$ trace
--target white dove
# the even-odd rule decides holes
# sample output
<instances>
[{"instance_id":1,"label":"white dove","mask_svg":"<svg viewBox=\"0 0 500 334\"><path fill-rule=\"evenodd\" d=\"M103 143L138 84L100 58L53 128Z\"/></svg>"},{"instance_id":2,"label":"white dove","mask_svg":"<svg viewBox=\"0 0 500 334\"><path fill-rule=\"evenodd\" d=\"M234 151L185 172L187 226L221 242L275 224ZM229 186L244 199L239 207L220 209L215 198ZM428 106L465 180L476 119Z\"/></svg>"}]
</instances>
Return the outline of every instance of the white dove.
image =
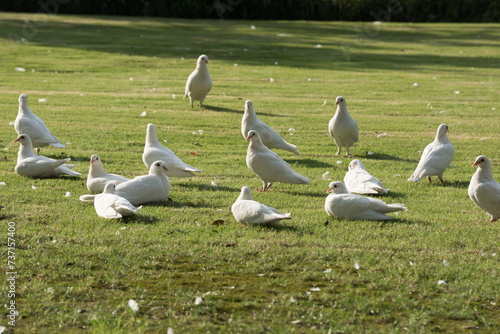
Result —
<instances>
[{"instance_id":1,"label":"white dove","mask_svg":"<svg viewBox=\"0 0 500 334\"><path fill-rule=\"evenodd\" d=\"M273 223L285 219L291 219L290 213L281 214L274 208L265 205L253 200L250 189L245 186L241 188L241 192L239 196L232 206L231 209L233 215L238 222L244 224L260 224Z\"/></svg>"},{"instance_id":2,"label":"white dove","mask_svg":"<svg viewBox=\"0 0 500 334\"><path fill-rule=\"evenodd\" d=\"M468 189L468 193L471 200L484 211L491 216L491 222L497 221L500 217L500 185L493 177L492 169L490 160L485 156L481 155L476 158L473 165L478 167L471 179Z\"/></svg>"},{"instance_id":3,"label":"white dove","mask_svg":"<svg viewBox=\"0 0 500 334\"><path fill-rule=\"evenodd\" d=\"M266 191L271 187L274 182L278 182L296 184L308 184L312 181L293 170L291 166L274 152L268 149L263 143L258 132L254 130L249 130L246 140L250 142L248 147L246 159L247 166L263 181L263 189L257 189L260 191Z\"/></svg>"},{"instance_id":4,"label":"white dove","mask_svg":"<svg viewBox=\"0 0 500 334\"><path fill-rule=\"evenodd\" d=\"M167 200L171 185L169 177L165 175L164 171L168 171L165 162L159 160L154 162L150 167L148 175L138 176L133 179L120 184L116 186L116 194L125 198L130 201L133 205L137 205L154 202L162 202Z\"/></svg>"},{"instance_id":5,"label":"white dove","mask_svg":"<svg viewBox=\"0 0 500 334\"><path fill-rule=\"evenodd\" d=\"M185 93L184 98L189 96L191 108L193 108L193 102L196 100L200 101L199 107L202 107L203 102L207 94L210 90L212 86L212 80L208 72L208 57L205 55L200 55L197 61L197 65L194 71L190 75L187 80L185 88Z\"/></svg>"},{"instance_id":6,"label":"white dove","mask_svg":"<svg viewBox=\"0 0 500 334\"><path fill-rule=\"evenodd\" d=\"M417 182L421 180L421 178L426 176L431 183L431 176L437 176L442 183L444 183L443 178L443 173L453 160L455 150L447 136L449 130L447 124L441 124L438 128L436 136L434 141L426 146L416 169L407 181Z\"/></svg>"},{"instance_id":7,"label":"white dove","mask_svg":"<svg viewBox=\"0 0 500 334\"><path fill-rule=\"evenodd\" d=\"M195 175L195 172L200 172L202 171L185 163L179 158L178 158L173 151L161 145L157 137L154 125L149 123L147 126L147 132L144 152L142 157L145 165L149 169L152 163L158 160L161 160L165 162L168 170L164 173L170 177L190 177Z\"/></svg>"},{"instance_id":8,"label":"white dove","mask_svg":"<svg viewBox=\"0 0 500 334\"><path fill-rule=\"evenodd\" d=\"M328 129L329 130L329 134L334 140L338 148L336 155L340 155L341 147L346 147L346 156L350 157L349 149L354 143L359 141L358 128L357 123L350 115L347 108L346 101L342 96L338 96L335 103L338 107L334 116L330 121Z\"/></svg>"},{"instance_id":9,"label":"white dove","mask_svg":"<svg viewBox=\"0 0 500 334\"><path fill-rule=\"evenodd\" d=\"M94 205L96 212L100 217L107 218L121 218L124 216L130 216L135 214L143 207L136 207L131 204L128 200L123 197L116 195L116 185L114 182L110 182L105 185L103 193L99 194L95 196Z\"/></svg>"},{"instance_id":10,"label":"white dove","mask_svg":"<svg viewBox=\"0 0 500 334\"><path fill-rule=\"evenodd\" d=\"M325 210L330 216L338 218L344 218L354 220L390 220L395 219L392 217L385 214L387 213L401 211L407 211L407 208L402 204L388 204L378 199L363 196L349 193L343 183L339 181L329 183L328 192L333 192L325 199Z\"/></svg>"},{"instance_id":11,"label":"white dove","mask_svg":"<svg viewBox=\"0 0 500 334\"><path fill-rule=\"evenodd\" d=\"M17 163L15 170L19 175L34 177L50 177L59 176L65 174L73 176L77 176L82 174L72 170L76 165L72 164L64 165L72 159L68 158L59 160L52 159L44 156L37 155L33 152L33 148L31 140L29 136L25 134L21 134L14 142L20 142L20 149L18 154Z\"/></svg>"},{"instance_id":12,"label":"white dove","mask_svg":"<svg viewBox=\"0 0 500 334\"><path fill-rule=\"evenodd\" d=\"M344 178L344 182L347 189L350 193L365 194L388 194L389 189L384 188L382 182L377 179L370 174L366 169L363 163L359 159L355 159L350 162L348 167L348 171Z\"/></svg>"},{"instance_id":13,"label":"white dove","mask_svg":"<svg viewBox=\"0 0 500 334\"><path fill-rule=\"evenodd\" d=\"M89 171L87 179L87 186L88 190L94 193L98 193L103 191L106 184L112 181L116 184L120 184L131 179L115 174L109 174L105 171L103 166L101 160L97 154L93 154L90 159L90 164Z\"/></svg>"},{"instance_id":14,"label":"white dove","mask_svg":"<svg viewBox=\"0 0 500 334\"><path fill-rule=\"evenodd\" d=\"M19 97L19 107L17 116L14 123L14 127L19 137L22 133L28 135L31 139L33 147L37 148L37 153L39 153L41 147L51 145L55 147L61 148L65 147L51 132L47 127L43 121L30 110L27 104L27 95L22 93Z\"/></svg>"},{"instance_id":15,"label":"white dove","mask_svg":"<svg viewBox=\"0 0 500 334\"><path fill-rule=\"evenodd\" d=\"M264 145L271 149L273 148L286 150L292 152L296 154L300 154L295 145L291 144L287 142L274 130L269 126L258 119L255 112L252 101L248 100L245 103L245 110L242 119L241 129L243 137L246 139L249 131L252 130L256 130L259 134Z\"/></svg>"}]
</instances>

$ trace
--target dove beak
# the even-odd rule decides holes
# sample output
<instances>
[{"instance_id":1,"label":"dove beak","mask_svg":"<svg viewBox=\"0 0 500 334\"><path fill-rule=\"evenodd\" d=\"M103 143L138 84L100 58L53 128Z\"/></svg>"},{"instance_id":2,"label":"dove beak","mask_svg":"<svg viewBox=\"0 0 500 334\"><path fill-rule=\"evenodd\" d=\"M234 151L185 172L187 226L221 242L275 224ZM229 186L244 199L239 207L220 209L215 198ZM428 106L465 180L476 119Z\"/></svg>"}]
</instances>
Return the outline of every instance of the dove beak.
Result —
<instances>
[{"instance_id":1,"label":"dove beak","mask_svg":"<svg viewBox=\"0 0 500 334\"><path fill-rule=\"evenodd\" d=\"M337 100L334 105L338 105L338 104Z\"/></svg>"},{"instance_id":2,"label":"dove beak","mask_svg":"<svg viewBox=\"0 0 500 334\"><path fill-rule=\"evenodd\" d=\"M19 138L18 138L14 140L14 142L18 142Z\"/></svg>"},{"instance_id":3,"label":"dove beak","mask_svg":"<svg viewBox=\"0 0 500 334\"><path fill-rule=\"evenodd\" d=\"M477 162L474 162L472 166L473 167L475 167L477 164Z\"/></svg>"},{"instance_id":4,"label":"dove beak","mask_svg":"<svg viewBox=\"0 0 500 334\"><path fill-rule=\"evenodd\" d=\"M327 193L331 192L332 190L330 187L327 191Z\"/></svg>"},{"instance_id":5,"label":"dove beak","mask_svg":"<svg viewBox=\"0 0 500 334\"><path fill-rule=\"evenodd\" d=\"M164 170L167 171L168 171L167 167L163 167Z\"/></svg>"},{"instance_id":6,"label":"dove beak","mask_svg":"<svg viewBox=\"0 0 500 334\"><path fill-rule=\"evenodd\" d=\"M249 141L250 137L251 136L247 136L246 141Z\"/></svg>"}]
</instances>

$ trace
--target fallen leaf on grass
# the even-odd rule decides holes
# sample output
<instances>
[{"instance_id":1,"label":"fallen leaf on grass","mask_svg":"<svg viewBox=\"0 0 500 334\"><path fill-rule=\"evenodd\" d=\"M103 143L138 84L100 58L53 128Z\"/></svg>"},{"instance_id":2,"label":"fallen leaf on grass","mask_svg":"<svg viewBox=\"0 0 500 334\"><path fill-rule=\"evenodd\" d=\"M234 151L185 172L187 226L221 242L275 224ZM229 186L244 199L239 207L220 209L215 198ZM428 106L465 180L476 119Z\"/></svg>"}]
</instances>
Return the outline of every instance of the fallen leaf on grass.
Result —
<instances>
[{"instance_id":1,"label":"fallen leaf on grass","mask_svg":"<svg viewBox=\"0 0 500 334\"><path fill-rule=\"evenodd\" d=\"M303 323L302 322L301 320L295 320L291 322L291 323L295 325L299 325Z\"/></svg>"},{"instance_id":2,"label":"fallen leaf on grass","mask_svg":"<svg viewBox=\"0 0 500 334\"><path fill-rule=\"evenodd\" d=\"M238 244L236 243L226 242L222 244L224 245L222 246L229 247L235 246Z\"/></svg>"},{"instance_id":3,"label":"fallen leaf on grass","mask_svg":"<svg viewBox=\"0 0 500 334\"><path fill-rule=\"evenodd\" d=\"M191 144L198 146L200 146L199 142L194 142Z\"/></svg>"},{"instance_id":4,"label":"fallen leaf on grass","mask_svg":"<svg viewBox=\"0 0 500 334\"><path fill-rule=\"evenodd\" d=\"M192 154L190 155L196 156L200 156L200 154L195 151L194 151L190 153Z\"/></svg>"},{"instance_id":5,"label":"fallen leaf on grass","mask_svg":"<svg viewBox=\"0 0 500 334\"><path fill-rule=\"evenodd\" d=\"M223 224L224 222L224 220L218 219L220 220L216 220L212 222L212 225L217 226L219 226Z\"/></svg>"}]
</instances>

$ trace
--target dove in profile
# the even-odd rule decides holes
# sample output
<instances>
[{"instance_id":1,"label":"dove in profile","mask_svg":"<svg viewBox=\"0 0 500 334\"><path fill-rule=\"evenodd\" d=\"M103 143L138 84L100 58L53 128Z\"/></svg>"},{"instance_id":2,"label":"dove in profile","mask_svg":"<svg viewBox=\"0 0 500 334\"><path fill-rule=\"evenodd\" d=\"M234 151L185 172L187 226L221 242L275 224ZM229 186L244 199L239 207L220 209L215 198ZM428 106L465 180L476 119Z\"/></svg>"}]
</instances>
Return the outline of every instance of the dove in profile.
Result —
<instances>
[{"instance_id":1,"label":"dove in profile","mask_svg":"<svg viewBox=\"0 0 500 334\"><path fill-rule=\"evenodd\" d=\"M87 179L87 186L88 190L94 193L99 193L104 191L106 184L112 181L116 184L119 184L129 180L129 179L120 175L114 174L109 174L105 171L100 158L97 154L93 154L90 159L90 164L89 171Z\"/></svg>"},{"instance_id":2,"label":"dove in profile","mask_svg":"<svg viewBox=\"0 0 500 334\"><path fill-rule=\"evenodd\" d=\"M290 213L281 214L274 208L265 205L253 200L250 189L246 187L242 187L240 195L234 203L231 208L233 215L238 222L244 224L261 224L272 223L286 219L291 219Z\"/></svg>"},{"instance_id":3,"label":"dove in profile","mask_svg":"<svg viewBox=\"0 0 500 334\"><path fill-rule=\"evenodd\" d=\"M335 105L338 105L337 109L332 119L330 120L328 130L329 130L329 134L333 139L338 148L336 155L340 155L341 147L346 147L346 156L350 158L349 149L354 143L359 141L358 128L357 123L350 115L348 111L345 98L339 95L336 99Z\"/></svg>"},{"instance_id":4,"label":"dove in profile","mask_svg":"<svg viewBox=\"0 0 500 334\"><path fill-rule=\"evenodd\" d=\"M195 69L189 76L186 83L185 89L185 93L184 98L189 96L191 108L193 108L193 103L195 100L200 101L199 105L200 109L207 94L210 90L212 86L212 80L208 72L208 57L205 55L200 55L197 61L197 65Z\"/></svg>"},{"instance_id":5,"label":"dove in profile","mask_svg":"<svg viewBox=\"0 0 500 334\"><path fill-rule=\"evenodd\" d=\"M442 183L444 183L443 178L443 173L453 160L455 150L447 136L449 130L447 124L441 124L438 128L436 136L434 141L426 146L416 169L407 181L418 182L424 177L426 176L430 183L431 181L431 176L437 176Z\"/></svg>"},{"instance_id":6,"label":"dove in profile","mask_svg":"<svg viewBox=\"0 0 500 334\"><path fill-rule=\"evenodd\" d=\"M39 153L40 148L46 146L51 145L55 147L61 148L65 147L50 131L42 120L31 111L27 104L27 94L21 94L18 99L19 103L18 115L17 116L14 123L14 127L19 137L22 134L28 135L31 138L32 146L37 149L37 153Z\"/></svg>"},{"instance_id":7,"label":"dove in profile","mask_svg":"<svg viewBox=\"0 0 500 334\"><path fill-rule=\"evenodd\" d=\"M165 162L159 160L154 162L149 169L149 174L136 177L128 181L121 183L116 186L116 194L125 198L132 203L133 206L146 203L163 202L167 200L171 185L169 177L165 175L164 171L168 171Z\"/></svg>"},{"instance_id":8,"label":"dove in profile","mask_svg":"<svg viewBox=\"0 0 500 334\"><path fill-rule=\"evenodd\" d=\"M179 158L175 154L173 151L163 146L158 140L154 125L150 123L147 126L147 132L145 146L142 158L144 163L148 169L154 161L160 160L164 161L167 167L165 174L170 177L190 177L195 175L195 173L199 173L202 171L185 163Z\"/></svg>"},{"instance_id":9,"label":"dove in profile","mask_svg":"<svg viewBox=\"0 0 500 334\"><path fill-rule=\"evenodd\" d=\"M77 176L82 174L72 170L76 165L72 164L68 165L64 164L72 160L69 158L58 160L53 159L43 156L37 155L33 152L33 148L31 140L29 136L25 134L21 134L14 142L20 142L20 148L18 154L17 162L15 170L19 175L33 177L53 177L65 174L73 176Z\"/></svg>"},{"instance_id":10,"label":"dove in profile","mask_svg":"<svg viewBox=\"0 0 500 334\"><path fill-rule=\"evenodd\" d=\"M344 182L347 189L350 193L363 194L388 194L389 189L384 188L383 183L370 174L366 169L363 163L359 159L355 159L350 162L348 167L348 171L344 178Z\"/></svg>"},{"instance_id":11,"label":"dove in profile","mask_svg":"<svg viewBox=\"0 0 500 334\"><path fill-rule=\"evenodd\" d=\"M242 118L242 122L241 127L243 137L246 139L250 130L256 130L259 134L264 145L271 149L281 149L286 150L292 152L296 154L300 154L295 145L291 144L287 142L274 130L268 125L259 120L255 112L252 101L248 100L245 103L245 109L244 114Z\"/></svg>"},{"instance_id":12,"label":"dove in profile","mask_svg":"<svg viewBox=\"0 0 500 334\"><path fill-rule=\"evenodd\" d=\"M402 204L388 204L378 199L349 193L347 189L341 181L330 182L328 192L333 192L325 199L325 210L330 216L342 219L361 220L391 220L394 218L385 214L400 211L407 211L407 208Z\"/></svg>"},{"instance_id":13,"label":"dove in profile","mask_svg":"<svg viewBox=\"0 0 500 334\"><path fill-rule=\"evenodd\" d=\"M294 184L308 184L312 181L293 170L291 166L274 152L268 149L263 143L258 132L254 130L249 130L246 140L250 142L248 147L246 159L247 166L263 181L263 188L257 190L262 191L266 191L271 187L274 182L278 182Z\"/></svg>"},{"instance_id":14,"label":"dove in profile","mask_svg":"<svg viewBox=\"0 0 500 334\"><path fill-rule=\"evenodd\" d=\"M468 193L471 200L481 209L491 216L491 222L497 221L500 217L500 185L493 177L491 162L486 156L482 155L476 158L474 164L471 166L477 166L477 170L472 177L468 189Z\"/></svg>"},{"instance_id":15,"label":"dove in profile","mask_svg":"<svg viewBox=\"0 0 500 334\"><path fill-rule=\"evenodd\" d=\"M135 214L143 207L136 207L131 204L126 198L116 195L116 184L113 182L108 182L104 188L103 193L96 195L94 201L94 205L96 212L100 217L112 219L121 218L125 216L130 216Z\"/></svg>"}]
</instances>

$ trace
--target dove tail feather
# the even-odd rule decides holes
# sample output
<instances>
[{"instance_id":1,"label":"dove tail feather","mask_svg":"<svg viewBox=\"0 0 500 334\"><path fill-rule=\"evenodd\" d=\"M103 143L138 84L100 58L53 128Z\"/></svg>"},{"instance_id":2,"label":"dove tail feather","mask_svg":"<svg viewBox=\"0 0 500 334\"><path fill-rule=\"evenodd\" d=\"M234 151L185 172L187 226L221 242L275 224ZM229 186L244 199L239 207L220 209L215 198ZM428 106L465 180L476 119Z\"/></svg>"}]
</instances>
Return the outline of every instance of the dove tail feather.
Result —
<instances>
[{"instance_id":1,"label":"dove tail feather","mask_svg":"<svg viewBox=\"0 0 500 334\"><path fill-rule=\"evenodd\" d=\"M390 209L391 210L387 212L406 211L407 211L407 209L404 204L401 204L398 203L394 204L389 204L388 206Z\"/></svg>"}]
</instances>

